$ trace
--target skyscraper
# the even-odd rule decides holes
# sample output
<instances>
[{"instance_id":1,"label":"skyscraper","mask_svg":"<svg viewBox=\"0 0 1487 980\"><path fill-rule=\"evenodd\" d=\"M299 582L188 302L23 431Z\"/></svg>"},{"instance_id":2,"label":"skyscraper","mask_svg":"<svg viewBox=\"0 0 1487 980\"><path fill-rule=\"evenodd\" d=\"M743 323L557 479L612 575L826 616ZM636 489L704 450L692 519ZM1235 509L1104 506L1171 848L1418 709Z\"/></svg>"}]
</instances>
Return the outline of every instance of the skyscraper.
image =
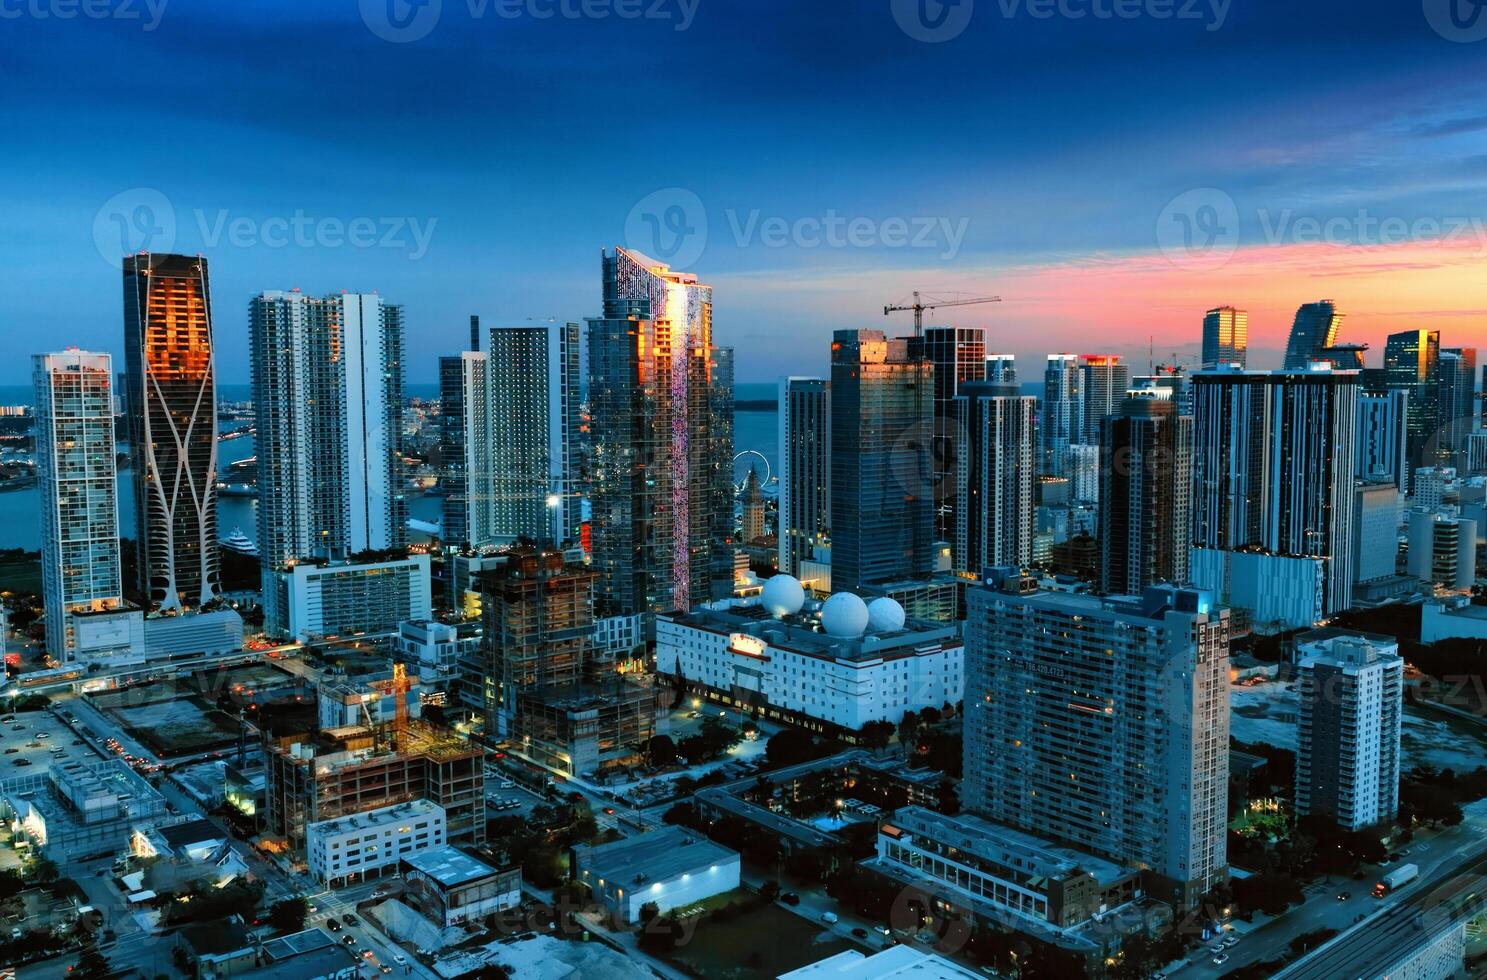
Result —
<instances>
[{"instance_id":1,"label":"skyscraper","mask_svg":"<svg viewBox=\"0 0 1487 980\"><path fill-rule=\"evenodd\" d=\"M731 468L715 458L721 436L732 422L718 416L729 401L720 390L720 362L712 341L712 290L691 274L677 272L636 252L618 248L602 256L603 316L588 320L592 462L591 485L593 562L602 576L596 601L605 613L683 609L707 600L720 518L715 512L723 495L719 481L731 478Z\"/></svg>"},{"instance_id":2,"label":"skyscraper","mask_svg":"<svg viewBox=\"0 0 1487 980\"><path fill-rule=\"evenodd\" d=\"M1178 414L1166 391L1132 392L1120 405L1118 414L1104 418L1100 470L1100 507L1101 591L1107 594L1138 595L1146 586L1160 583L1185 584L1188 578L1191 520L1192 419Z\"/></svg>"},{"instance_id":3,"label":"skyscraper","mask_svg":"<svg viewBox=\"0 0 1487 980\"><path fill-rule=\"evenodd\" d=\"M798 575L801 561L810 558L814 547L828 543L830 530L831 468L830 431L831 402L830 383L822 378L789 377L780 386L780 449L781 471L779 479L779 567L782 574Z\"/></svg>"},{"instance_id":4,"label":"skyscraper","mask_svg":"<svg viewBox=\"0 0 1487 980\"><path fill-rule=\"evenodd\" d=\"M120 609L123 605L114 427L112 362L109 355L74 351L33 356L37 474L41 511L42 576L47 652L61 662L72 661L75 647L72 620L75 613Z\"/></svg>"},{"instance_id":5,"label":"skyscraper","mask_svg":"<svg viewBox=\"0 0 1487 980\"><path fill-rule=\"evenodd\" d=\"M1361 390L1359 397L1358 431L1355 464L1357 477L1366 481L1394 483L1401 493L1408 491L1412 469L1408 463L1407 423L1409 392L1403 389Z\"/></svg>"},{"instance_id":6,"label":"skyscraper","mask_svg":"<svg viewBox=\"0 0 1487 980\"><path fill-rule=\"evenodd\" d=\"M1042 444L1042 475L1059 476L1065 475L1067 451L1070 445L1083 443L1085 428L1085 404L1084 377L1079 368L1078 358L1071 354L1052 354L1048 357L1039 425Z\"/></svg>"},{"instance_id":7,"label":"skyscraper","mask_svg":"<svg viewBox=\"0 0 1487 980\"><path fill-rule=\"evenodd\" d=\"M1477 350L1473 348L1447 348L1440 351L1439 372L1440 413L1441 433L1438 455L1441 461L1465 473L1468 469L1469 437L1476 426L1476 388Z\"/></svg>"},{"instance_id":8,"label":"skyscraper","mask_svg":"<svg viewBox=\"0 0 1487 980\"><path fill-rule=\"evenodd\" d=\"M1327 816L1344 829L1357 830L1392 820L1398 812L1404 662L1398 652L1398 644L1387 638L1330 629L1299 636L1296 641L1299 706L1296 788L1297 817L1315 814Z\"/></svg>"},{"instance_id":9,"label":"skyscraper","mask_svg":"<svg viewBox=\"0 0 1487 980\"><path fill-rule=\"evenodd\" d=\"M1082 443L1098 446L1101 436L1101 423L1105 417L1114 413L1129 387L1129 371L1117 355L1082 355L1080 368L1083 378L1085 404Z\"/></svg>"},{"instance_id":10,"label":"skyscraper","mask_svg":"<svg viewBox=\"0 0 1487 980\"><path fill-rule=\"evenodd\" d=\"M250 300L249 326L255 412L258 421L259 549L266 576L297 558L342 559L367 550L397 549L406 546L406 517L401 458L403 326L402 307L385 303L378 295L343 293L317 299L295 291L266 291Z\"/></svg>"},{"instance_id":11,"label":"skyscraper","mask_svg":"<svg viewBox=\"0 0 1487 980\"><path fill-rule=\"evenodd\" d=\"M133 457L139 587L154 609L166 611L197 607L215 599L220 589L216 502L217 462L217 415L208 264L201 256L142 253L125 257L123 264L125 351L130 440Z\"/></svg>"},{"instance_id":12,"label":"skyscraper","mask_svg":"<svg viewBox=\"0 0 1487 980\"><path fill-rule=\"evenodd\" d=\"M1015 570L1001 569L989 574L986 587L967 591L964 779L961 792L966 808L992 820L1117 861L1146 866L1157 876L1156 896L1186 909L1226 877L1227 790L1229 717L1229 614L1205 591L1154 585L1138 597L1106 598L1042 591Z\"/></svg>"},{"instance_id":13,"label":"skyscraper","mask_svg":"<svg viewBox=\"0 0 1487 980\"><path fill-rule=\"evenodd\" d=\"M985 334L982 328L934 326L924 328L922 337L909 338L910 358L930 360L934 370L934 441L932 445L936 506L935 531L938 541L952 541L956 532L956 491L955 482L958 434L954 424L956 415L955 398L962 384L985 379Z\"/></svg>"},{"instance_id":14,"label":"skyscraper","mask_svg":"<svg viewBox=\"0 0 1487 980\"><path fill-rule=\"evenodd\" d=\"M1020 396L1016 386L985 381L964 383L956 400L958 427L965 434L958 448L958 526L955 538L954 567L977 575L988 566L1030 564L1032 558L1036 511L1036 397Z\"/></svg>"},{"instance_id":15,"label":"skyscraper","mask_svg":"<svg viewBox=\"0 0 1487 980\"><path fill-rule=\"evenodd\" d=\"M1321 351L1335 344L1338 331L1345 315L1337 311L1335 303L1329 299L1300 306L1296 314L1288 340L1283 366L1284 370L1305 370L1312 361L1322 356Z\"/></svg>"},{"instance_id":16,"label":"skyscraper","mask_svg":"<svg viewBox=\"0 0 1487 980\"><path fill-rule=\"evenodd\" d=\"M441 487L444 491L444 541L456 546L465 546L489 539L488 522L484 519L490 494L488 422L486 414L487 358L483 352L473 350L439 358Z\"/></svg>"},{"instance_id":17,"label":"skyscraper","mask_svg":"<svg viewBox=\"0 0 1487 980\"><path fill-rule=\"evenodd\" d=\"M837 591L856 589L864 585L930 576L933 570L934 509L936 489L932 454L933 364L911 356L907 339L889 340L878 330L837 330L833 336L831 378L831 462L832 586Z\"/></svg>"},{"instance_id":18,"label":"skyscraper","mask_svg":"<svg viewBox=\"0 0 1487 980\"><path fill-rule=\"evenodd\" d=\"M1015 355L1002 353L990 353L985 356L984 369L984 381L1000 384L1017 384L1017 376L1015 360Z\"/></svg>"},{"instance_id":19,"label":"skyscraper","mask_svg":"<svg viewBox=\"0 0 1487 980\"><path fill-rule=\"evenodd\" d=\"M1247 312L1231 306L1213 308L1205 314L1202 337L1201 365L1205 369L1213 368L1222 363L1232 363L1245 366L1247 359Z\"/></svg>"},{"instance_id":20,"label":"skyscraper","mask_svg":"<svg viewBox=\"0 0 1487 980\"><path fill-rule=\"evenodd\" d=\"M1329 615L1348 607L1351 599L1358 374L1316 364L1308 371L1264 373L1230 368L1195 374L1193 547L1229 551L1264 551L1276 556L1324 558L1323 612Z\"/></svg>"},{"instance_id":21,"label":"skyscraper","mask_svg":"<svg viewBox=\"0 0 1487 980\"><path fill-rule=\"evenodd\" d=\"M1439 331L1412 330L1389 335L1386 342L1383 371L1386 385L1391 389L1406 391L1409 396L1406 419L1408 457L1412 467L1435 465L1442 420L1440 390L1440 354Z\"/></svg>"}]
</instances>

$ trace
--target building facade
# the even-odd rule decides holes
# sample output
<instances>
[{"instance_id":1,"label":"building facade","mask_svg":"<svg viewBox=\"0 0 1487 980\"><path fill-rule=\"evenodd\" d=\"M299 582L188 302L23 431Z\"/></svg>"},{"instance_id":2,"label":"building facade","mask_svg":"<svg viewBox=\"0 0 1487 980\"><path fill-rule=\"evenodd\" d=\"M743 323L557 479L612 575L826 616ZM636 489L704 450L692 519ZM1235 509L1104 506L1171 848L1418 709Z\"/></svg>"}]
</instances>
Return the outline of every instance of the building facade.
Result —
<instances>
[{"instance_id":1,"label":"building facade","mask_svg":"<svg viewBox=\"0 0 1487 980\"><path fill-rule=\"evenodd\" d=\"M1036 511L1036 397L1019 395L1016 386L985 381L962 384L956 402L959 438L954 568L975 573L986 566L1031 563Z\"/></svg>"},{"instance_id":2,"label":"building facade","mask_svg":"<svg viewBox=\"0 0 1487 980\"><path fill-rule=\"evenodd\" d=\"M1187 583L1191 525L1192 419L1180 415L1165 391L1132 392L1120 405L1118 413L1104 418L1102 425L1100 477L1100 589L1107 594L1138 595L1148 586L1159 583Z\"/></svg>"},{"instance_id":3,"label":"building facade","mask_svg":"<svg viewBox=\"0 0 1487 980\"><path fill-rule=\"evenodd\" d=\"M1116 861L1151 869L1154 896L1186 908L1226 877L1229 610L1217 606L1209 592L1165 586L1151 587L1140 597L1113 599L1043 591L1014 568L990 572L986 586L968 591L964 801L966 808L991 820Z\"/></svg>"},{"instance_id":4,"label":"building facade","mask_svg":"<svg viewBox=\"0 0 1487 980\"><path fill-rule=\"evenodd\" d=\"M334 637L394 635L405 620L429 619L432 615L432 592L429 556L414 555L407 558L368 562L298 563L274 573L269 587L274 590L274 609L282 611L282 620L277 620L273 631L301 643Z\"/></svg>"},{"instance_id":5,"label":"building facade","mask_svg":"<svg viewBox=\"0 0 1487 980\"><path fill-rule=\"evenodd\" d=\"M1475 431L1477 422L1476 390L1477 372L1477 348L1445 348L1440 351L1439 373L1440 435L1437 457L1463 472L1467 471L1469 460L1469 437Z\"/></svg>"},{"instance_id":6,"label":"building facade","mask_svg":"<svg viewBox=\"0 0 1487 980\"><path fill-rule=\"evenodd\" d=\"M591 530L593 565L601 574L598 599L605 615L686 607L708 599L721 519L715 512L720 500L732 501L731 448L723 460L718 455L732 420L718 417L732 400L717 388L729 378L717 376L721 361L712 343L712 290L690 274L677 272L638 253L618 248L602 257L604 316L588 320L589 392L592 419Z\"/></svg>"},{"instance_id":7,"label":"building facade","mask_svg":"<svg viewBox=\"0 0 1487 980\"><path fill-rule=\"evenodd\" d=\"M780 469L778 498L779 544L779 568L782 574L800 575L800 563L811 558L816 548L829 542L830 533L831 469L831 405L830 382L822 378L790 377L780 383Z\"/></svg>"},{"instance_id":8,"label":"building facade","mask_svg":"<svg viewBox=\"0 0 1487 980\"><path fill-rule=\"evenodd\" d=\"M306 829L305 855L310 872L316 880L333 888L382 877L398 870L402 859L428 849L444 846L446 828L444 810L425 799L418 799L349 815L310 823Z\"/></svg>"},{"instance_id":9,"label":"building facade","mask_svg":"<svg viewBox=\"0 0 1487 980\"><path fill-rule=\"evenodd\" d=\"M1409 392L1402 389L1377 389L1370 387L1359 393L1357 444L1355 452L1355 475L1362 480L1394 483L1402 493L1410 489L1409 479L1412 468L1409 463L1407 425Z\"/></svg>"},{"instance_id":10,"label":"building facade","mask_svg":"<svg viewBox=\"0 0 1487 980\"><path fill-rule=\"evenodd\" d=\"M958 448L963 432L956 427L956 398L965 383L985 380L985 330L972 327L928 326L924 328L921 336L910 339L910 357L916 359L927 359L932 364L934 373L932 465L937 504L935 516L936 540L953 541L956 534L958 498L955 488Z\"/></svg>"},{"instance_id":11,"label":"building facade","mask_svg":"<svg viewBox=\"0 0 1487 980\"><path fill-rule=\"evenodd\" d=\"M142 253L126 257L123 262L126 400L133 465L139 586L153 610L170 611L198 607L215 599L221 591L216 502L217 466L217 411L208 262L201 256Z\"/></svg>"},{"instance_id":12,"label":"building facade","mask_svg":"<svg viewBox=\"0 0 1487 980\"><path fill-rule=\"evenodd\" d=\"M1043 459L1041 473L1048 476L1064 476L1069 446L1083 443L1086 430L1084 376L1080 370L1078 357L1072 354L1049 354L1047 361L1039 424Z\"/></svg>"},{"instance_id":13,"label":"building facade","mask_svg":"<svg viewBox=\"0 0 1487 980\"><path fill-rule=\"evenodd\" d=\"M937 493L933 460L933 363L911 355L907 339L889 340L878 330L837 330L833 337L831 377L831 555L833 588L848 590L879 582L909 578L926 578L933 572Z\"/></svg>"},{"instance_id":14,"label":"building facade","mask_svg":"<svg viewBox=\"0 0 1487 980\"><path fill-rule=\"evenodd\" d=\"M1296 801L1297 815L1325 814L1349 831L1391 821L1398 812L1404 663L1392 638L1328 629L1297 637L1297 663L1299 707Z\"/></svg>"},{"instance_id":15,"label":"building facade","mask_svg":"<svg viewBox=\"0 0 1487 980\"><path fill-rule=\"evenodd\" d=\"M1469 591L1475 582L1478 529L1476 520L1461 517L1452 510L1414 508L1408 512L1408 574L1423 583L1454 591Z\"/></svg>"},{"instance_id":16,"label":"building facade","mask_svg":"<svg viewBox=\"0 0 1487 980\"><path fill-rule=\"evenodd\" d=\"M59 662L67 663L77 658L78 640L72 621L75 614L120 611L124 606L119 533L112 362L109 355L70 351L33 356L37 481L41 509L42 593L46 613L46 651Z\"/></svg>"},{"instance_id":17,"label":"building facade","mask_svg":"<svg viewBox=\"0 0 1487 980\"><path fill-rule=\"evenodd\" d=\"M1090 445L1100 444L1102 422L1108 416L1115 413L1130 386L1129 369L1116 354L1087 354L1080 357L1080 370L1083 376L1084 398L1084 425L1081 442Z\"/></svg>"},{"instance_id":18,"label":"building facade","mask_svg":"<svg viewBox=\"0 0 1487 980\"><path fill-rule=\"evenodd\" d=\"M1389 389L1407 392L1406 433L1408 458L1412 467L1431 466L1440 461L1438 455L1442 425L1440 379L1440 331L1424 330L1410 330L1389 335L1385 346L1383 377Z\"/></svg>"},{"instance_id":19,"label":"building facade","mask_svg":"<svg viewBox=\"0 0 1487 980\"><path fill-rule=\"evenodd\" d=\"M1338 332L1345 315L1337 310L1336 304L1330 299L1302 305L1296 313L1288 340L1283 363L1283 371L1305 371L1313 361L1324 357L1322 351L1335 345Z\"/></svg>"},{"instance_id":20,"label":"building facade","mask_svg":"<svg viewBox=\"0 0 1487 980\"><path fill-rule=\"evenodd\" d=\"M1209 310L1205 315L1202 334L1201 365L1203 369L1211 369L1223 363L1233 363L1245 367L1247 360L1247 312L1231 306L1225 306Z\"/></svg>"}]
</instances>

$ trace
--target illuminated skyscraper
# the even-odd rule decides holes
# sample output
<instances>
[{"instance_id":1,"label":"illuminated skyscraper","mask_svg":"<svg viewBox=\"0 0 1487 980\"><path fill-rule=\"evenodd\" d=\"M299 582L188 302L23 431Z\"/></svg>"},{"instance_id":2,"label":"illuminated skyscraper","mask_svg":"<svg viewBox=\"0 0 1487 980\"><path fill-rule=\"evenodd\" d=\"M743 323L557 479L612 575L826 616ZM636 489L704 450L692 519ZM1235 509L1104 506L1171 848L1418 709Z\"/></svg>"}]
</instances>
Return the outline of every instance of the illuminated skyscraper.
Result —
<instances>
[{"instance_id":1,"label":"illuminated skyscraper","mask_svg":"<svg viewBox=\"0 0 1487 980\"><path fill-rule=\"evenodd\" d=\"M440 433L441 485L444 491L444 540L456 547L475 544L488 537L487 523L483 519L484 509L480 502L490 498L488 424L486 413L487 355L477 349L439 358L440 396Z\"/></svg>"},{"instance_id":2,"label":"illuminated skyscraper","mask_svg":"<svg viewBox=\"0 0 1487 980\"><path fill-rule=\"evenodd\" d=\"M879 330L837 330L833 335L831 379L831 458L832 588L838 591L859 589L862 585L929 577L934 566L934 508L936 488L930 437L934 410L931 362L911 356L907 339L889 340Z\"/></svg>"},{"instance_id":3,"label":"illuminated skyscraper","mask_svg":"<svg viewBox=\"0 0 1487 980\"><path fill-rule=\"evenodd\" d=\"M1115 413L1130 386L1129 368L1122 364L1118 355L1081 355L1080 371L1082 375L1085 402L1083 435L1080 441L1088 445L1098 445L1100 441L1102 420L1107 416Z\"/></svg>"},{"instance_id":4,"label":"illuminated skyscraper","mask_svg":"<svg viewBox=\"0 0 1487 980\"><path fill-rule=\"evenodd\" d=\"M1334 302L1329 299L1301 306L1296 313L1287 346L1283 366L1284 370L1305 370L1311 361L1323 356L1321 352L1335 344L1338 331L1345 314L1339 313Z\"/></svg>"},{"instance_id":5,"label":"illuminated skyscraper","mask_svg":"<svg viewBox=\"0 0 1487 980\"><path fill-rule=\"evenodd\" d=\"M1067 466L1067 452L1070 445L1083 443L1085 428L1085 407L1084 378L1074 354L1050 354L1045 374L1044 396L1041 407L1040 428L1042 443L1042 474L1048 476L1063 476Z\"/></svg>"},{"instance_id":6,"label":"illuminated skyscraper","mask_svg":"<svg viewBox=\"0 0 1487 980\"><path fill-rule=\"evenodd\" d=\"M1439 381L1441 433L1438 456L1443 463L1453 466L1465 474L1469 468L1469 437L1474 430L1476 421L1476 372L1477 350L1473 348L1449 348L1440 350Z\"/></svg>"},{"instance_id":7,"label":"illuminated skyscraper","mask_svg":"<svg viewBox=\"0 0 1487 980\"><path fill-rule=\"evenodd\" d=\"M592 415L591 528L593 565L601 575L595 600L603 614L689 608L710 598L710 576L718 543L720 479L731 479L730 459L720 463L715 457L732 421L719 417L731 402L720 391L718 351L712 345L712 290L691 274L676 271L637 252L618 248L602 256L603 316L588 320L590 401Z\"/></svg>"},{"instance_id":8,"label":"illuminated skyscraper","mask_svg":"<svg viewBox=\"0 0 1487 980\"><path fill-rule=\"evenodd\" d=\"M1027 565L1032 561L1036 508L1036 397L1020 395L1016 386L985 381L962 384L957 400L959 430L964 433L958 448L958 525L955 540L954 567L978 575L986 566Z\"/></svg>"},{"instance_id":9,"label":"illuminated skyscraper","mask_svg":"<svg viewBox=\"0 0 1487 980\"><path fill-rule=\"evenodd\" d=\"M1440 443L1439 437L1442 423L1440 389L1440 331L1411 330L1392 334L1387 338L1384 359L1384 378L1388 388L1408 392L1409 399L1406 418L1407 449L1411 467L1433 466L1438 462L1435 452Z\"/></svg>"},{"instance_id":10,"label":"illuminated skyscraper","mask_svg":"<svg viewBox=\"0 0 1487 980\"><path fill-rule=\"evenodd\" d=\"M1168 391L1147 389L1131 393L1120 405L1117 413L1104 419L1100 461L1100 509L1101 591L1108 594L1139 595L1146 586L1162 583L1185 584L1188 578L1191 524L1192 418L1179 415Z\"/></svg>"},{"instance_id":11,"label":"illuminated skyscraper","mask_svg":"<svg viewBox=\"0 0 1487 980\"><path fill-rule=\"evenodd\" d=\"M956 533L955 511L957 502L955 482L958 434L955 424L956 411L955 400L962 383L985 380L985 334L981 328L937 326L924 328L922 337L909 338L910 357L930 360L934 368L933 427L932 460L935 488L935 533L938 540L953 541Z\"/></svg>"},{"instance_id":12,"label":"illuminated skyscraper","mask_svg":"<svg viewBox=\"0 0 1487 980\"><path fill-rule=\"evenodd\" d=\"M201 256L142 253L123 259L125 347L131 449L133 453L139 586L153 609L174 610L197 607L216 598L220 589L216 502L217 462L217 413L208 265Z\"/></svg>"},{"instance_id":13,"label":"illuminated skyscraper","mask_svg":"<svg viewBox=\"0 0 1487 980\"><path fill-rule=\"evenodd\" d=\"M994 353L985 355L984 368L984 381L1000 384L1017 384L1017 377L1015 355L1002 353Z\"/></svg>"},{"instance_id":14,"label":"illuminated skyscraper","mask_svg":"<svg viewBox=\"0 0 1487 980\"><path fill-rule=\"evenodd\" d=\"M33 356L37 473L41 510L43 595L46 613L47 651L60 662L70 661L75 647L73 614L118 609L123 607L121 573L111 359L108 354L72 351Z\"/></svg>"},{"instance_id":15,"label":"illuminated skyscraper","mask_svg":"<svg viewBox=\"0 0 1487 980\"><path fill-rule=\"evenodd\" d=\"M1206 312L1203 326L1201 362L1204 369L1215 367L1221 363L1236 363L1243 367L1247 360L1247 311L1225 305Z\"/></svg>"},{"instance_id":16,"label":"illuminated skyscraper","mask_svg":"<svg viewBox=\"0 0 1487 980\"><path fill-rule=\"evenodd\" d=\"M814 547L828 543L830 527L831 469L830 432L831 398L829 381L820 378L790 377L780 384L780 446L781 472L779 482L779 567L782 574L798 575L801 561L811 558Z\"/></svg>"}]
</instances>

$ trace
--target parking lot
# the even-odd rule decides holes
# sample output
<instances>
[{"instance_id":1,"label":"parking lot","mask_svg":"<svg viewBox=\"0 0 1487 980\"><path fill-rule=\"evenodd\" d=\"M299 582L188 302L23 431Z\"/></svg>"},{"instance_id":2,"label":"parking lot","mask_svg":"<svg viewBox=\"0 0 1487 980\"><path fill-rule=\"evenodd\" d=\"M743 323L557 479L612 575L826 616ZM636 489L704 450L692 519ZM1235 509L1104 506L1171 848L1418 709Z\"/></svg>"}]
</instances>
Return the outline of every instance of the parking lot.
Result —
<instances>
[{"instance_id":1,"label":"parking lot","mask_svg":"<svg viewBox=\"0 0 1487 980\"><path fill-rule=\"evenodd\" d=\"M97 762L99 755L82 739L78 738L63 720L46 710L5 714L0 740L4 747L0 755L0 780L9 779L15 776L46 773L53 762L78 761Z\"/></svg>"}]
</instances>

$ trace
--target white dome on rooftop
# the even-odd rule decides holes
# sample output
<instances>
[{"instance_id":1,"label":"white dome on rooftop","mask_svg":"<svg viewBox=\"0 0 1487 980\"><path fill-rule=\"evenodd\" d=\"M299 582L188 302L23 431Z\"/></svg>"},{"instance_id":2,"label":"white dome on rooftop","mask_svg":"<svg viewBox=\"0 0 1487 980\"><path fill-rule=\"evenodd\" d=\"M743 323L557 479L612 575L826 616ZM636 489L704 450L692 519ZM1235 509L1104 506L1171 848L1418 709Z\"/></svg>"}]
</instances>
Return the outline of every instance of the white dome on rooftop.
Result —
<instances>
[{"instance_id":1,"label":"white dome on rooftop","mask_svg":"<svg viewBox=\"0 0 1487 980\"><path fill-rule=\"evenodd\" d=\"M761 599L762 606L772 617L781 618L798 613L805 603L805 591L798 579L789 575L777 575L768 579L764 584Z\"/></svg>"},{"instance_id":2,"label":"white dome on rooftop","mask_svg":"<svg viewBox=\"0 0 1487 980\"><path fill-rule=\"evenodd\" d=\"M868 628L875 632L895 632L903 628L906 620L906 614L901 604L892 598L884 596L874 599L867 607L869 617Z\"/></svg>"},{"instance_id":3,"label":"white dome on rooftop","mask_svg":"<svg viewBox=\"0 0 1487 980\"><path fill-rule=\"evenodd\" d=\"M822 608L821 619L823 627L829 636L839 638L856 638L863 634L869 624L869 612L866 603L857 595L845 592L833 594L827 599Z\"/></svg>"}]
</instances>

